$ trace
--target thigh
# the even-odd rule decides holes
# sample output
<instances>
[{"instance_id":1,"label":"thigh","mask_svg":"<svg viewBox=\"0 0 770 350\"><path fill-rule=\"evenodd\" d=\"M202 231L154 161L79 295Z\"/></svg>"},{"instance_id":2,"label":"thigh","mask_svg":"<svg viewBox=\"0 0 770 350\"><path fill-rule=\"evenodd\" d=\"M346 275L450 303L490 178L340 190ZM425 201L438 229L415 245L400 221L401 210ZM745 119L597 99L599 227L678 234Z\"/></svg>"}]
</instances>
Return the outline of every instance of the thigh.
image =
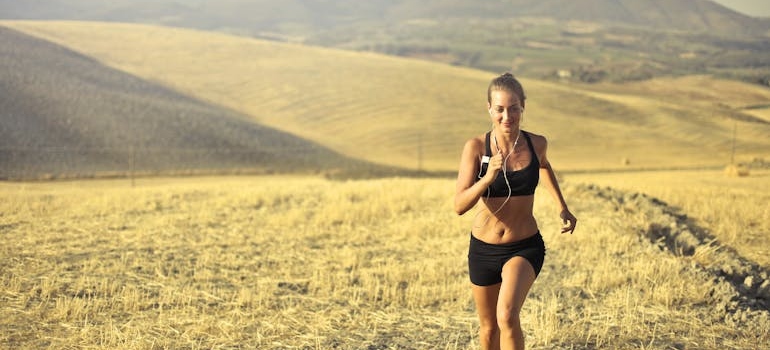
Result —
<instances>
[{"instance_id":1,"label":"thigh","mask_svg":"<svg viewBox=\"0 0 770 350\"><path fill-rule=\"evenodd\" d=\"M496 319L496 313L499 294L501 286L499 283L488 286L484 286L472 285L472 292L476 307L482 327L485 326L492 326L497 324Z\"/></svg>"},{"instance_id":2,"label":"thigh","mask_svg":"<svg viewBox=\"0 0 770 350\"><path fill-rule=\"evenodd\" d=\"M502 278L502 282L500 286L498 304L498 309L512 311L514 310L518 312L521 308L528 293L536 278L536 273L531 263L527 259L517 256L508 260L503 267Z\"/></svg>"}]
</instances>

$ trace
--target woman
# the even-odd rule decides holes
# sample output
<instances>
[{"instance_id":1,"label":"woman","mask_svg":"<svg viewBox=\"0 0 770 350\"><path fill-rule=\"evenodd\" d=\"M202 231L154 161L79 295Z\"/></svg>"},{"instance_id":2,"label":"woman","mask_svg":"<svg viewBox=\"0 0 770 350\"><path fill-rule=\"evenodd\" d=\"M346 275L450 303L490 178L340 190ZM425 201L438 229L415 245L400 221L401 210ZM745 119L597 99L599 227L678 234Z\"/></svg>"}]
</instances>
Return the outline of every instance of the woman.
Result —
<instances>
[{"instance_id":1,"label":"woman","mask_svg":"<svg viewBox=\"0 0 770 350\"><path fill-rule=\"evenodd\" d=\"M509 72L492 80L488 89L488 109L493 126L491 131L467 141L463 149L456 187L455 210L460 216L480 202L480 210L474 219L468 258L472 292L480 321L480 342L482 349L525 349L519 314L529 290L540 271L545 257L545 246L533 214L534 192L540 178L561 208L560 216L564 223L561 233L574 231L577 220L569 210L560 190L554 173L546 157L547 142L545 137L522 131L520 127L525 105L525 94L519 81Z\"/></svg>"}]
</instances>

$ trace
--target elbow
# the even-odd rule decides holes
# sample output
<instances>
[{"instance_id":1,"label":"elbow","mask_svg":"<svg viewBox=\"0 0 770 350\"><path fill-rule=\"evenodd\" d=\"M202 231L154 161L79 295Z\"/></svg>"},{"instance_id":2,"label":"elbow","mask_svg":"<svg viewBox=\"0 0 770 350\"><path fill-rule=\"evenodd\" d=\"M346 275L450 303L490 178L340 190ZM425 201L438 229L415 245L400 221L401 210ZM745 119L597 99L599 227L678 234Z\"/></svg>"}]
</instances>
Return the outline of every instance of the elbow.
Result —
<instances>
[{"instance_id":1,"label":"elbow","mask_svg":"<svg viewBox=\"0 0 770 350\"><path fill-rule=\"evenodd\" d=\"M460 216L467 212L469 208L458 203L455 203L454 210L457 215Z\"/></svg>"}]
</instances>

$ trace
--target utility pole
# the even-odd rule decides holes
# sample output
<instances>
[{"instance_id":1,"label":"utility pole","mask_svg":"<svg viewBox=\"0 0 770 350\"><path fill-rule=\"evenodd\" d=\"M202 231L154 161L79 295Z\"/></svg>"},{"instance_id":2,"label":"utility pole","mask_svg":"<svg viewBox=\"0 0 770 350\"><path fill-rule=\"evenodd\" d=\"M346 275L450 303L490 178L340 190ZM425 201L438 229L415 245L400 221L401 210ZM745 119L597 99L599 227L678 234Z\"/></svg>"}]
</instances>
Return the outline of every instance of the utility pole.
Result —
<instances>
[{"instance_id":1,"label":"utility pole","mask_svg":"<svg viewBox=\"0 0 770 350\"><path fill-rule=\"evenodd\" d=\"M135 154L134 147L132 144L129 149L129 174L131 181L131 187L135 187L135 179L134 175L135 161Z\"/></svg>"},{"instance_id":2,"label":"utility pole","mask_svg":"<svg viewBox=\"0 0 770 350\"><path fill-rule=\"evenodd\" d=\"M422 171L423 152L422 137L422 133L418 133L418 147L417 151L418 155L418 160L417 169L418 171Z\"/></svg>"},{"instance_id":3,"label":"utility pole","mask_svg":"<svg viewBox=\"0 0 770 350\"><path fill-rule=\"evenodd\" d=\"M737 120L734 120L733 136L732 141L731 161L730 164L734 165L735 163L736 140L737 130Z\"/></svg>"}]
</instances>

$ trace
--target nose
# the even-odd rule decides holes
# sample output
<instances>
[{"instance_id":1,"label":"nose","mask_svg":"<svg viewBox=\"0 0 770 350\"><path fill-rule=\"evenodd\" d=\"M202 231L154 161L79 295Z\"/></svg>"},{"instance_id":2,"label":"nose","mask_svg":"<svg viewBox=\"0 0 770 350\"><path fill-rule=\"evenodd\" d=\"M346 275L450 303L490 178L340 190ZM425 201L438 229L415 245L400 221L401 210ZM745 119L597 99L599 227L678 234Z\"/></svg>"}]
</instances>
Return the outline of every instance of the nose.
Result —
<instances>
[{"instance_id":1,"label":"nose","mask_svg":"<svg viewBox=\"0 0 770 350\"><path fill-rule=\"evenodd\" d=\"M503 121L504 120L510 120L512 115L511 111L509 109L505 109L502 114Z\"/></svg>"}]
</instances>

